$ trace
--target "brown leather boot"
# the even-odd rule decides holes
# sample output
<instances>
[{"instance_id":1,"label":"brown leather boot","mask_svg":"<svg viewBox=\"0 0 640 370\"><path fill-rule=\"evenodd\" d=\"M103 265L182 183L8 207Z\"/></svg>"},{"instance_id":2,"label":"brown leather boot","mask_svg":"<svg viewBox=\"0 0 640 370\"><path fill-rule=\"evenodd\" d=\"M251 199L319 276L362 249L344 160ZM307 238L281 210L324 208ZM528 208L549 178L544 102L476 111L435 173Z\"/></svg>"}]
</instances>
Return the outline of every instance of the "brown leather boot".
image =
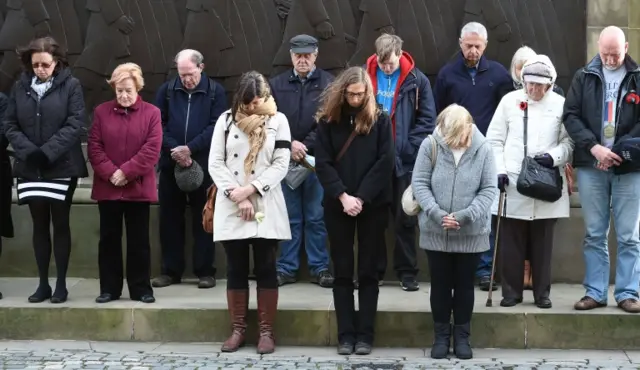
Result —
<instances>
[{"instance_id":1,"label":"brown leather boot","mask_svg":"<svg viewBox=\"0 0 640 370\"><path fill-rule=\"evenodd\" d=\"M234 352L244 345L245 339L245 334L247 326L246 320L248 308L249 292L248 290L227 290L227 295L228 309L231 317L232 329L232 333L228 339L223 344L221 348L221 352Z\"/></svg>"},{"instance_id":2,"label":"brown leather boot","mask_svg":"<svg viewBox=\"0 0 640 370\"><path fill-rule=\"evenodd\" d=\"M525 260L524 265L524 282L523 287L525 290L529 290L533 288L532 285L532 273L531 269L530 262L529 260Z\"/></svg>"},{"instance_id":3,"label":"brown leather boot","mask_svg":"<svg viewBox=\"0 0 640 370\"><path fill-rule=\"evenodd\" d=\"M257 303L259 327L259 338L257 348L257 353L262 354L267 354L275 352L275 339L273 330L273 326L277 312L278 296L278 289L257 289Z\"/></svg>"}]
</instances>

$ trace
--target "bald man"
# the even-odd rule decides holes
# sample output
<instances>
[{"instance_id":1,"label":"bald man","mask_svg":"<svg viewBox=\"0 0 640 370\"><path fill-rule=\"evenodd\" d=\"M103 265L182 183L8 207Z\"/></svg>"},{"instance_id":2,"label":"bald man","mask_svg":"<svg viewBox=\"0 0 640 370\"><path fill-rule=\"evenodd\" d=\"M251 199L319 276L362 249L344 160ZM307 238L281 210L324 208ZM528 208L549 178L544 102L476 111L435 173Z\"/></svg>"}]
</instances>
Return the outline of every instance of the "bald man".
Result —
<instances>
[{"instance_id":1,"label":"bald man","mask_svg":"<svg viewBox=\"0 0 640 370\"><path fill-rule=\"evenodd\" d=\"M563 122L570 136L575 143L574 164L577 169L577 178L586 231L586 235L583 244L586 271L583 283L587 294L574 305L575 310L589 310L607 306L610 265L607 244L611 211L614 218L618 248L617 253L614 296L619 308L630 313L640 312L638 297L640 270L637 266L640 253L639 227L640 223L640 171L630 171L621 157L614 153L614 145L633 137L640 137L640 109L629 98L638 91L640 83L640 70L638 64L627 55L628 47L623 30L612 26L603 29L598 42L599 53L584 67L575 74L564 105Z\"/></svg>"}]
</instances>

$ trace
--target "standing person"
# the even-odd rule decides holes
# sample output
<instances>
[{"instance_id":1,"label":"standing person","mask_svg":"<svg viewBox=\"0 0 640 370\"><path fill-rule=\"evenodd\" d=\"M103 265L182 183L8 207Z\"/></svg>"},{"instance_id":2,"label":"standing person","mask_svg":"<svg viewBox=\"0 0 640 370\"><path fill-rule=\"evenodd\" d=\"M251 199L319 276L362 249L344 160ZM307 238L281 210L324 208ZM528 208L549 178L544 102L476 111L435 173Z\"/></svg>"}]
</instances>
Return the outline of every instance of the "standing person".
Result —
<instances>
[{"instance_id":1,"label":"standing person","mask_svg":"<svg viewBox=\"0 0 640 370\"><path fill-rule=\"evenodd\" d=\"M330 244L330 252L336 276L333 291L338 330L338 353L342 355L358 354L365 355L371 352L374 341L375 320L379 293L377 266L381 246L384 242L385 227L392 197L391 184L395 158L391 123L388 115L379 109L375 99L375 91L365 70L359 67L352 67L345 71L323 92L321 107L317 115L318 122L316 153L316 170L324 191L325 218ZM357 273L359 284L358 299L360 311L356 314L354 302L354 235L357 231L358 237Z\"/></svg>"},{"instance_id":2,"label":"standing person","mask_svg":"<svg viewBox=\"0 0 640 370\"><path fill-rule=\"evenodd\" d=\"M618 249L617 254L614 295L618 307L627 312L640 313L638 290L640 271L637 267L640 254L639 226L640 222L640 171L619 174L616 169L625 161L611 150L614 146L628 139L640 136L640 111L637 107L640 84L640 67L628 54L628 44L622 29L610 25L601 32L598 42L599 53L583 68L576 72L564 105L563 121L569 135L575 143L574 165L577 169L577 178L586 231L583 248L586 268L584 282L586 293L574 306L576 310L589 310L606 306L608 298L610 265L607 242L611 213L616 227Z\"/></svg>"},{"instance_id":3,"label":"standing person","mask_svg":"<svg viewBox=\"0 0 640 370\"><path fill-rule=\"evenodd\" d=\"M484 55L488 42L488 36L486 28L482 24L475 22L469 22L462 28L459 41L461 51L456 59L445 65L438 73L434 90L436 108L439 113L451 104L455 103L464 107L470 112L477 127L484 136L486 134L489 124L499 103L504 95L513 90L513 82L509 73L500 63L488 59ZM493 229L489 239L490 247L481 257L476 273L479 287L485 291L489 291L493 259L494 237ZM494 283L493 290L498 289Z\"/></svg>"},{"instance_id":4,"label":"standing person","mask_svg":"<svg viewBox=\"0 0 640 370\"><path fill-rule=\"evenodd\" d=\"M443 110L438 117L433 139L424 140L420 148L413 174L412 183L414 196L422 211L419 215L420 233L420 247L426 250L431 278L430 300L434 323L434 342L431 352L431 358L441 359L448 355L452 330L450 318L453 312L453 332L454 354L461 359L473 358L469 340L474 301L474 272L481 254L489 248L488 242L490 230L491 206L498 193L496 186L496 170L490 144L474 124L468 110L454 103Z\"/></svg>"},{"instance_id":5,"label":"standing person","mask_svg":"<svg viewBox=\"0 0 640 370\"><path fill-rule=\"evenodd\" d=\"M46 37L33 40L20 54L24 71L13 86L4 120L5 134L14 151L15 158L13 174L17 179L18 204L28 204L33 224L33 244L40 282L36 292L29 297L29 302L38 303L50 299L51 303L61 303L67 300L66 278L71 250L71 237L69 221L71 205L78 178L88 176L80 138L85 126L85 113L82 89L78 80L72 77L62 50L53 38ZM49 286L48 274L52 248L50 229L53 223L53 250L57 272L55 291Z\"/></svg>"},{"instance_id":6,"label":"standing person","mask_svg":"<svg viewBox=\"0 0 640 370\"><path fill-rule=\"evenodd\" d=\"M155 302L150 281L150 251L149 230L150 204L157 201L157 192L155 168L162 143L162 128L159 108L144 101L138 93L144 86L143 72L137 64L125 63L115 68L108 82L114 90L117 99L98 105L94 112L93 123L88 140L88 156L95 173L92 189L92 199L97 200L100 217L99 267L100 283L100 295L95 299L98 304L120 299L123 285L122 238L122 224L124 219L127 237L126 279L131 300L147 303Z\"/></svg>"},{"instance_id":7,"label":"standing person","mask_svg":"<svg viewBox=\"0 0 640 370\"><path fill-rule=\"evenodd\" d=\"M433 132L436 115L436 110L430 83L426 76L416 67L413 59L409 53L402 50L403 40L395 35L383 34L375 41L376 53L367 60L366 69L373 85L376 101L391 118L396 153L394 161L393 196L391 211L394 218L395 242L393 250L394 269L403 291L416 291L420 288L416 278L418 272L416 250L416 232L417 218L406 214L402 209L401 200L404 192L411 182L411 175L420 145L426 136ZM379 264L379 277L381 281L384 277L387 263L386 245L384 245Z\"/></svg>"},{"instance_id":8,"label":"standing person","mask_svg":"<svg viewBox=\"0 0 640 370\"><path fill-rule=\"evenodd\" d=\"M532 270L534 303L538 308L551 308L550 292L551 288L551 261L554 242L554 230L558 218L568 218L570 214L569 193L565 185L567 181L564 172L560 170L563 186L562 196L555 202L544 201L522 195L516 188L525 155L531 157L542 166L549 168L563 168L570 158L573 145L561 121L564 98L552 90L557 76L556 70L548 57L544 55L537 55L529 58L522 68L521 74L525 88L508 93L501 101L492 120L487 133L487 140L492 144L498 174L497 181L501 192L506 192L509 205L502 219L500 257L505 263L501 263L502 296L501 307L511 307L523 302L523 277L525 257L529 256ZM497 199L494 203L493 214L500 218L498 207ZM523 120L526 114L528 121Z\"/></svg>"},{"instance_id":9,"label":"standing person","mask_svg":"<svg viewBox=\"0 0 640 370\"><path fill-rule=\"evenodd\" d=\"M300 162L307 155L313 155L315 142L315 123L314 116L318 108L318 97L333 79L333 75L316 67L315 62L318 56L318 40L308 35L297 35L290 40L290 51L293 68L274 77L269 81L273 96L280 111L287 117L292 132L292 160ZM283 182L282 187L286 202L292 236L291 240L280 244L281 253L278 259L278 284L282 285L296 282L296 274L299 268L300 247L304 240L304 244L311 275L315 278L314 282L323 287L331 287L334 279L329 270L329 259L326 240L326 232L323 216L323 191L315 173L311 173L298 188L292 189Z\"/></svg>"},{"instance_id":10,"label":"standing person","mask_svg":"<svg viewBox=\"0 0 640 370\"><path fill-rule=\"evenodd\" d=\"M198 288L205 289L216 286L214 259L214 244L210 235L205 232L202 226L202 211L206 202L206 191L213 182L204 170L203 181L196 189L188 188L183 189L176 179L175 170L199 172L207 168L207 160L215 123L222 112L228 108L224 88L204 73L205 66L202 54L196 50L186 49L178 53L175 58L178 76L168 81L158 89L155 104L161 111L163 127L163 141L160 161L159 192L159 205L160 239L162 254L161 275L153 279L152 285L159 288L180 283L185 269L185 208L189 205L192 219L193 249L193 273L199 279Z\"/></svg>"},{"instance_id":11,"label":"standing person","mask_svg":"<svg viewBox=\"0 0 640 370\"><path fill-rule=\"evenodd\" d=\"M0 93L0 256L2 253L2 237L12 238L14 235L14 231L11 212L12 200L12 191L13 181L9 153L7 149L8 142L4 133L4 126L3 122L8 102L6 94ZM0 292L0 299L2 299L2 295Z\"/></svg>"},{"instance_id":12,"label":"standing person","mask_svg":"<svg viewBox=\"0 0 640 370\"><path fill-rule=\"evenodd\" d=\"M274 323L277 312L278 286L276 267L276 251L278 242L291 239L290 231L285 201L280 184L287 172L291 154L291 136L286 116L278 111L266 78L256 71L250 71L240 77L233 97L232 108L220 116L214 130L209 159L209 172L218 188L213 221L213 239L223 243L227 257L227 302L232 324L232 333L222 346L222 352L234 352L244 344L249 296L249 268L251 247L253 251L254 271L257 282L257 303L259 326L258 354L274 353L275 347Z\"/></svg>"}]
</instances>

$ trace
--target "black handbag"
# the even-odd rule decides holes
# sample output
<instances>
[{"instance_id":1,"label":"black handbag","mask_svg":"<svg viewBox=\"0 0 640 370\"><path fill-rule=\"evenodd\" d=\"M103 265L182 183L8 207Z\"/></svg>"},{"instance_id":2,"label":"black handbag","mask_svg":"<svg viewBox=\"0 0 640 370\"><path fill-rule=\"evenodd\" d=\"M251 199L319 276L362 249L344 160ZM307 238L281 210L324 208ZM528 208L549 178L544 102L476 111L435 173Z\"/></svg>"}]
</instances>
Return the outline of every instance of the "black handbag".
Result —
<instances>
[{"instance_id":1,"label":"black handbag","mask_svg":"<svg viewBox=\"0 0 640 370\"><path fill-rule=\"evenodd\" d=\"M527 146L528 142L527 128L528 126L528 105L524 110L523 122L524 126L524 158L522 162L520 173L517 180L516 188L519 193L525 196L538 200L549 202L554 202L560 199L562 195L563 181L558 167L549 168L545 167L540 164L533 158L528 156Z\"/></svg>"}]
</instances>

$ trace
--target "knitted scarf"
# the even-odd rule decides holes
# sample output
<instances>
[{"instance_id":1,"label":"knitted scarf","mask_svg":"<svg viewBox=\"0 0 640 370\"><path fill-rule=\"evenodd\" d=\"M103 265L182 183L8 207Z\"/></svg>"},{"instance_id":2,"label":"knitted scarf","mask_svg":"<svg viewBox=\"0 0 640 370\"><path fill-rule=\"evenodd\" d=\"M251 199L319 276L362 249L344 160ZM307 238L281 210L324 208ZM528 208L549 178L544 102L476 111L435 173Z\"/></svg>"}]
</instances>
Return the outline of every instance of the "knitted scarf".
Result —
<instances>
[{"instance_id":1,"label":"knitted scarf","mask_svg":"<svg viewBox=\"0 0 640 370\"><path fill-rule=\"evenodd\" d=\"M250 150L244 161L244 169L247 176L250 174L255 165L256 159L266 140L266 131L265 124L268 119L277 113L277 107L272 95L268 99L251 111L241 108L235 114L235 120L237 127L247 135L249 140Z\"/></svg>"}]
</instances>

